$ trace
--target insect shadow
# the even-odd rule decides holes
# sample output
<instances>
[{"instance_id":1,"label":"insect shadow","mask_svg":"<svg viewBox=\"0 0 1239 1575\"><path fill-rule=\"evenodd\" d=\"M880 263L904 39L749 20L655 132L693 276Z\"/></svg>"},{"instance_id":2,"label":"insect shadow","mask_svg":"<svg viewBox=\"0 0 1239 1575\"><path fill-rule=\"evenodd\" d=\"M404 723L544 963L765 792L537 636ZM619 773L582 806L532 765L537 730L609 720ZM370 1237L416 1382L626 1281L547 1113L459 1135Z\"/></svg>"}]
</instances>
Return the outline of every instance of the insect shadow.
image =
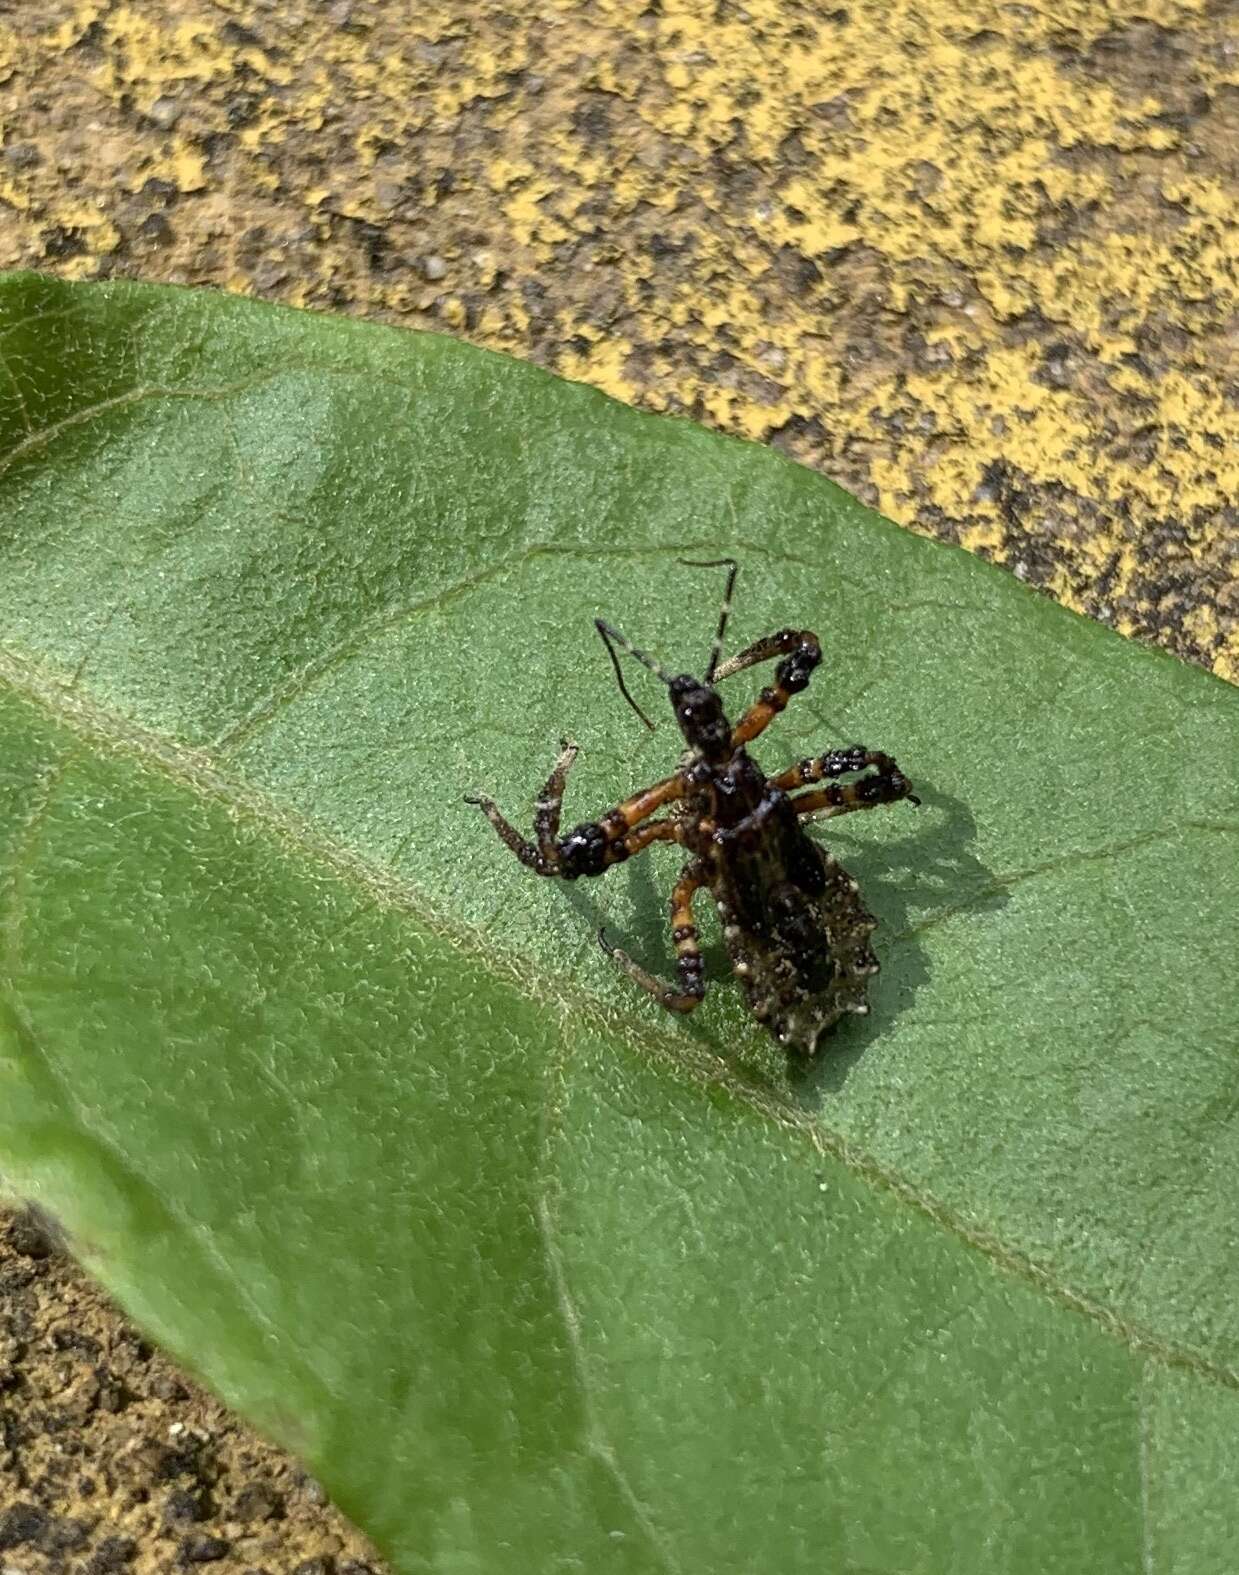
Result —
<instances>
[{"instance_id":1,"label":"insect shadow","mask_svg":"<svg viewBox=\"0 0 1239 1575\"><path fill-rule=\"evenodd\" d=\"M932 973L919 933L937 915L963 907L982 912L1003 908L1009 897L994 873L975 855L976 823L965 802L917 780L922 807L898 835L886 834L878 841L864 841L832 819L810 834L822 840L857 880L879 925L874 942L882 967L871 986L872 1015L849 1019L832 1033L813 1058L775 1059L765 1038L742 1028L733 1040L729 1030L694 1018L681 1020L676 1027L738 1065L743 1080L757 1083L805 1108L817 1108L829 1094L838 1092L861 1057L887 1034L896 1018L911 1006ZM649 861L633 861L626 871L632 911L623 940L634 956L654 971L666 965L666 884ZM725 991L731 966L722 943L707 930L702 954L708 971ZM603 923L603 915L591 892L579 886L563 888L566 901L594 928Z\"/></svg>"},{"instance_id":2,"label":"insect shadow","mask_svg":"<svg viewBox=\"0 0 1239 1575\"><path fill-rule=\"evenodd\" d=\"M874 938L882 969L871 986L872 1014L867 1019L849 1021L813 1061L793 1064L784 1089L801 1106L816 1108L826 1095L838 1092L861 1057L887 1034L891 1026L931 981L932 969L920 934L938 918L964 907L973 912L997 911L1009 902L1007 889L975 853L976 822L966 803L927 784L918 784L924 808L908 835L865 844L832 826L833 848L858 881L880 926Z\"/></svg>"}]
</instances>

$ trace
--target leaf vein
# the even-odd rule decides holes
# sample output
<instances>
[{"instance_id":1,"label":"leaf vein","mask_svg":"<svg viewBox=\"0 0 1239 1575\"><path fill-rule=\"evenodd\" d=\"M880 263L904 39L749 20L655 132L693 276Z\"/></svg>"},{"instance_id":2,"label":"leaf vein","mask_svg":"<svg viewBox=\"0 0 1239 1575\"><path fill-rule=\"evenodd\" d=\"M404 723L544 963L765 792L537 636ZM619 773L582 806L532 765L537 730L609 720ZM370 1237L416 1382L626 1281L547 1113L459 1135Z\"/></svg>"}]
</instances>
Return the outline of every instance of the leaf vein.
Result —
<instances>
[{"instance_id":1,"label":"leaf vein","mask_svg":"<svg viewBox=\"0 0 1239 1575\"><path fill-rule=\"evenodd\" d=\"M603 1002L591 1000L575 983L570 1003L555 982L536 975L525 959L509 959L494 947L493 938L439 912L427 892L327 837L321 828L281 809L267 797L225 775L206 751L186 749L88 701L82 693L46 677L33 665L0 650L0 682L80 738L127 755L209 800L225 805L237 820L247 819L370 894L377 903L408 914L444 942L471 956L505 983L556 1011L572 1011L606 1024L635 1053L666 1059L693 1081L724 1087L733 1097L805 1141L872 1186L886 1190L1005 1271L1030 1282L1059 1303L1091 1319L1127 1347L1239 1391L1239 1369L1125 1319L1091 1297L1057 1281L1043 1266L961 1217L792 1104L726 1064L721 1057L667 1030L623 1020ZM1135 847L1171 833L1161 828L1130 841ZM1114 847L1080 855L1091 859L1112 856ZM1021 879L1038 871L1014 872Z\"/></svg>"}]
</instances>

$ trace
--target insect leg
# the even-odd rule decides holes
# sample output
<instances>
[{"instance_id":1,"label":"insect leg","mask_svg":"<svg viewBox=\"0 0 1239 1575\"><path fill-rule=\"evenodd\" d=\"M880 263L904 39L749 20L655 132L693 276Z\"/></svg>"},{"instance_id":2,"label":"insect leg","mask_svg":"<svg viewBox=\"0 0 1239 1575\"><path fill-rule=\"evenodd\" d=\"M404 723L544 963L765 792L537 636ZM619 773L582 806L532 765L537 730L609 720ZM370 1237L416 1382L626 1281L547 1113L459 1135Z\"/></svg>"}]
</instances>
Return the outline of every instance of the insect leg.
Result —
<instances>
[{"instance_id":1,"label":"insect leg","mask_svg":"<svg viewBox=\"0 0 1239 1575\"><path fill-rule=\"evenodd\" d=\"M672 931L677 953L678 989L642 968L625 953L608 941L604 931L599 931L599 942L624 973L668 1010L681 1014L690 1012L699 1005L705 994L704 964L700 954L697 930L692 917L692 899L705 882L705 871L701 864L694 861L685 866L674 889L671 901Z\"/></svg>"},{"instance_id":2,"label":"insect leg","mask_svg":"<svg viewBox=\"0 0 1239 1575\"><path fill-rule=\"evenodd\" d=\"M911 785L888 756L878 756L883 766L854 782L844 784L834 783L791 798L791 803L799 816L821 812L823 819L904 799L919 806L920 800L911 792ZM783 776L789 776L800 768L794 767Z\"/></svg>"},{"instance_id":3,"label":"insect leg","mask_svg":"<svg viewBox=\"0 0 1239 1575\"><path fill-rule=\"evenodd\" d=\"M820 641L812 631L785 629L756 642L721 664L713 674L716 682L773 657L783 656L776 670L775 683L765 689L733 729L732 741L735 746L746 744L760 734L787 705L791 696L807 687L811 673L821 660Z\"/></svg>"},{"instance_id":4,"label":"insect leg","mask_svg":"<svg viewBox=\"0 0 1239 1575\"><path fill-rule=\"evenodd\" d=\"M678 773L636 793L603 816L600 821L581 824L561 839L558 835L563 794L567 775L578 753L578 745L564 739L561 753L537 800L534 819L535 841L526 840L499 810L493 799L484 795L470 795L464 800L480 807L504 843L522 863L541 875L574 879L581 875L595 875L646 847L651 840L674 838L674 831L663 830L643 839L630 835L662 806L683 796L684 782ZM674 828L674 822L654 823Z\"/></svg>"},{"instance_id":5,"label":"insect leg","mask_svg":"<svg viewBox=\"0 0 1239 1575\"><path fill-rule=\"evenodd\" d=\"M911 787L893 758L880 752L870 751L858 744L804 760L790 767L772 779L772 785L786 792L826 779L873 768L872 774L849 786L859 792L861 801L852 807L863 807L866 802L891 802L904 797L914 804L920 802L912 792ZM824 806L839 802L830 795L841 790L828 788L817 794L792 801L800 806L809 797L821 799Z\"/></svg>"},{"instance_id":6,"label":"insect leg","mask_svg":"<svg viewBox=\"0 0 1239 1575\"><path fill-rule=\"evenodd\" d=\"M684 831L682 823L676 820L660 820L646 822L609 847L607 853L607 865L620 862L652 845L656 841L683 841Z\"/></svg>"},{"instance_id":7,"label":"insect leg","mask_svg":"<svg viewBox=\"0 0 1239 1575\"><path fill-rule=\"evenodd\" d=\"M566 739L561 741L561 752L536 802L534 821L536 842L529 842L507 820L488 796L467 796L464 802L479 805L502 840L521 862L542 875L551 876L558 873L558 852L556 844L563 796L567 775L577 755L579 746Z\"/></svg>"},{"instance_id":8,"label":"insect leg","mask_svg":"<svg viewBox=\"0 0 1239 1575\"><path fill-rule=\"evenodd\" d=\"M684 796L685 786L682 776L678 773L633 795L594 822L586 822L577 826L556 844L557 872L567 879L597 875L647 844L630 847L630 834L661 807Z\"/></svg>"}]
</instances>

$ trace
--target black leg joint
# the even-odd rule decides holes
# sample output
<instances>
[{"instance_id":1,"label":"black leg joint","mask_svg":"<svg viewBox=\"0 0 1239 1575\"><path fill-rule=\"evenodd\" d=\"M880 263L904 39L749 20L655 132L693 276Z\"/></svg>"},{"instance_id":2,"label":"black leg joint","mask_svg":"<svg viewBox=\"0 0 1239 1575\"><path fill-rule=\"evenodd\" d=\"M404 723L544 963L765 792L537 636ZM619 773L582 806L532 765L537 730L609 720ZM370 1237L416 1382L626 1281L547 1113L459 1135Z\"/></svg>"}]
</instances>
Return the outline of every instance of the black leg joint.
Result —
<instances>
[{"instance_id":1,"label":"black leg joint","mask_svg":"<svg viewBox=\"0 0 1239 1575\"><path fill-rule=\"evenodd\" d=\"M867 763L866 757L867 752L863 745L858 744L830 752L822 758L822 771L824 776L835 777L851 772L858 772L864 769Z\"/></svg>"},{"instance_id":2,"label":"black leg joint","mask_svg":"<svg viewBox=\"0 0 1239 1575\"><path fill-rule=\"evenodd\" d=\"M776 676L779 685L790 694L803 691L808 685L811 673L821 662L821 651L816 641L812 643L804 641L796 650L777 665Z\"/></svg>"},{"instance_id":3,"label":"black leg joint","mask_svg":"<svg viewBox=\"0 0 1239 1575\"><path fill-rule=\"evenodd\" d=\"M582 876L600 875L607 867L607 853L610 845L600 825L596 823L582 823L558 843L560 875L569 881Z\"/></svg>"}]
</instances>

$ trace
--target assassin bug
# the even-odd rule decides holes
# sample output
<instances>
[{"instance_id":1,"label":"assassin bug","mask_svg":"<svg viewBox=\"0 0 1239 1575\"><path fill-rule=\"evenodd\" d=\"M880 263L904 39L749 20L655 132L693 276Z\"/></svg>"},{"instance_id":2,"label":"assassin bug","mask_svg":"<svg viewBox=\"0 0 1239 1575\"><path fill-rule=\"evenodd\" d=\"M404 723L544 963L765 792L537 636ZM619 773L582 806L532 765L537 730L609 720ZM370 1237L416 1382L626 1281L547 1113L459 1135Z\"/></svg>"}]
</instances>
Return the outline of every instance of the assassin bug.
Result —
<instances>
[{"instance_id":1,"label":"assassin bug","mask_svg":"<svg viewBox=\"0 0 1239 1575\"><path fill-rule=\"evenodd\" d=\"M622 694L648 728L653 726L625 687L617 647L651 670L667 688L686 747L677 771L560 838L561 798L579 746L567 739L535 806L533 841L525 840L487 796L471 796L516 858L540 875L565 879L599 875L658 841L676 842L690 853L669 904L679 980L672 986L648 972L599 932L599 941L623 972L671 1012L690 1013L705 996L704 966L692 913L693 897L705 887L716 901L727 951L752 1013L789 1050L813 1055L821 1035L847 1013L865 1014L867 981L879 968L869 941L876 922L859 899L857 884L831 854L804 834L802 816L832 817L904 799L919 803L893 758L858 744L812 757L768 778L746 749L806 686L822 655L816 633L784 628L720 662L738 565L732 558L690 565L729 569L723 603L704 677L673 676L601 618L594 623L609 653ZM755 664L779 657L774 681L732 726L715 686ZM663 808L672 808L666 818L650 818Z\"/></svg>"}]
</instances>

